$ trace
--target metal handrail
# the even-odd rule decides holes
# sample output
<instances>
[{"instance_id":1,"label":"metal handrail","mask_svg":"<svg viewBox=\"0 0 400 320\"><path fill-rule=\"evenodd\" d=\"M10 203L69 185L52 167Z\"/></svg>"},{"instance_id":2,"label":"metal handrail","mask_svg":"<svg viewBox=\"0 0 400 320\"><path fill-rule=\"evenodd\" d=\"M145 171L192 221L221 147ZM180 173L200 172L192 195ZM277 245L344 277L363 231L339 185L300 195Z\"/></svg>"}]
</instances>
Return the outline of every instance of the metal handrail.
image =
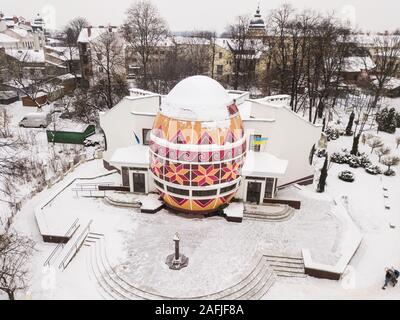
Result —
<instances>
[{"instance_id":1,"label":"metal handrail","mask_svg":"<svg viewBox=\"0 0 400 320\"><path fill-rule=\"evenodd\" d=\"M94 186L105 185L110 186L108 185L113 185L116 183L112 182L102 182L98 183L77 183L76 186Z\"/></svg>"},{"instance_id":2,"label":"metal handrail","mask_svg":"<svg viewBox=\"0 0 400 320\"><path fill-rule=\"evenodd\" d=\"M60 247L62 247L66 244L62 242L60 242L53 250L49 256L46 260L44 264L44 266L49 265L51 260ZM69 229L67 231L64 236L65 238L69 236L68 235L75 227L79 221L79 218L77 218L73 223Z\"/></svg>"},{"instance_id":3,"label":"metal handrail","mask_svg":"<svg viewBox=\"0 0 400 320\"><path fill-rule=\"evenodd\" d=\"M81 234L79 235L77 239L68 252L59 265L59 269L63 268L63 270L67 267L70 262L79 250L85 239L90 230L90 227L93 221L94 220L90 220L88 224L83 230ZM70 259L69 258L74 249L75 249L74 256ZM69 259L69 260L65 266L65 264L68 259ZM83 237L83 241L82 239Z\"/></svg>"}]
</instances>

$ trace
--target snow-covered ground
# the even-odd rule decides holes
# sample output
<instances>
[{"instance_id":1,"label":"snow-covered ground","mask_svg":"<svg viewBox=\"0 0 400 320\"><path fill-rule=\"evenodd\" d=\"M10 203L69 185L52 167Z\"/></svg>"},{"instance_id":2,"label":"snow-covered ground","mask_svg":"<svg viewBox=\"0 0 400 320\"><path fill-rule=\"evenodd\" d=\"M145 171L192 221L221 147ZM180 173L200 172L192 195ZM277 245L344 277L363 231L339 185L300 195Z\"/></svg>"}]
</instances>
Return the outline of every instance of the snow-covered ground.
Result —
<instances>
[{"instance_id":1,"label":"snow-covered ground","mask_svg":"<svg viewBox=\"0 0 400 320\"><path fill-rule=\"evenodd\" d=\"M352 260L342 280L338 282L312 278L280 281L271 289L269 297L278 299L282 298L293 299L400 299L400 287L389 287L385 290L381 289L384 279L384 268L393 266L400 270L400 199L399 195L400 185L400 168L394 168L397 173L393 178L382 175L375 176L367 174L363 168L354 169L345 164L332 163L328 173L326 193L344 201L353 220L360 230L364 239ZM338 140L328 142L328 150L330 154L345 149L350 150L352 145L352 137L341 136ZM391 148L392 154L400 156L400 148L396 150L395 137L400 135L400 131L398 128L396 134L390 134L379 132L378 136L382 139L385 145ZM356 182L348 183L338 179L338 174L346 169L354 173ZM368 145L360 144L360 152L365 152L369 156L373 163L386 168L378 163L378 158ZM400 112L400 99L387 99L383 102L388 106L394 107ZM341 113L343 126L347 125L347 116ZM376 131L372 129L369 133L376 135ZM320 160L316 167L323 167ZM315 191L315 185L307 188Z\"/></svg>"},{"instance_id":2,"label":"snow-covered ground","mask_svg":"<svg viewBox=\"0 0 400 320\"><path fill-rule=\"evenodd\" d=\"M121 275L136 285L152 292L177 297L191 296L210 293L223 289L234 283L247 272L254 257L260 250L274 254L300 255L300 249L307 248L316 262L334 265L340 257L342 248L343 222L332 213L333 198L344 204L354 222L361 231L363 238L361 245L340 281L323 280L310 277L302 279L279 279L264 298L275 299L400 299L400 287L381 289L384 278L384 268L388 266L400 267L400 196L400 169L395 168L398 174L394 177L368 175L362 168L354 169L348 166L332 163L328 173L327 188L324 194L315 194L315 185L307 186L305 191L289 188L281 191L282 196L302 198L302 207L291 220L279 223L245 220L241 224L229 223L218 217L204 219L183 217L164 210L154 215L141 214L134 208L121 208L110 205L102 199L79 197L69 187L44 209L45 214L54 225L66 227L78 216L83 226L93 218L92 231L105 234L107 253L112 264ZM33 209L66 181L64 180L53 188L44 190L26 203L16 217L13 228L33 238L37 243L37 249L30 263L32 277L29 292L20 293L20 298L47 299L101 299L93 275L87 265L88 250L83 248L65 271L61 272L54 268L44 268L43 264L55 245L42 242L34 218ZM169 270L165 263L165 257L173 252L172 236L179 231L181 238L181 251L189 257L189 266L178 272ZM99 159L84 164L68 175L68 179L96 176L105 172ZM342 137L328 144L328 153L351 148L352 137ZM35 134L41 143L36 152L45 156L47 143L44 130L24 129ZM391 148L393 154L400 155L400 149L396 149L395 137L400 134L399 129L395 135L379 133L385 144ZM338 179L338 173L344 170L351 170L355 175L355 183L347 183ZM119 181L117 174L99 179L98 181ZM17 108L13 114L13 121L18 121L22 114ZM360 150L370 154L370 148L360 143ZM377 156L371 153L370 157L374 164L378 164ZM391 98L390 105L397 106L397 100ZM317 170L322 166L321 159L316 164ZM342 114L344 126L348 122Z\"/></svg>"},{"instance_id":3,"label":"snow-covered ground","mask_svg":"<svg viewBox=\"0 0 400 320\"><path fill-rule=\"evenodd\" d=\"M23 107L21 100L9 105L0 105L1 109L5 109L10 118L9 128L11 136L2 140L10 142L12 141L23 142L26 144L14 150L7 149L2 151L7 156L12 155L27 162L36 163L40 166L45 167L46 176L45 179L49 179L54 173L54 158L58 159L58 168L62 163L66 163L77 154L84 153L89 157L94 155L94 148L74 145L50 144L47 142L46 129L36 128L23 128L19 127L19 123L25 115L38 112L48 113L55 108L52 104L43 106L41 112L35 107ZM11 208L7 201L19 201L27 197L37 185L37 179L26 180L22 178L18 178L14 176L13 180L16 190L13 196L15 199L9 199L4 193L0 197L0 226L0 231L4 229L4 225L10 215ZM0 186L4 181L0 177ZM53 162L53 166L49 163Z\"/></svg>"},{"instance_id":4,"label":"snow-covered ground","mask_svg":"<svg viewBox=\"0 0 400 320\"><path fill-rule=\"evenodd\" d=\"M65 225L66 230L78 216L82 227L93 218L91 231L105 234L107 254L118 272L129 281L152 292L170 296L181 297L212 293L232 285L249 272L255 257L260 250L273 254L299 255L302 248L309 248L317 261L333 263L337 260L341 245L341 221L331 214L332 203L324 198L317 200L308 200L304 197L303 206L290 221L279 223L245 220L242 224L228 223L224 218L216 217L202 219L172 214L164 210L154 215L140 214L137 209L112 206L100 198L78 197L72 189L81 181L77 181L69 187L43 209L51 228ZM20 231L33 237L37 242L38 251L34 256L31 263L33 278L30 293L33 299L66 298L71 299L100 298L90 271L86 265L87 249L83 249L65 271L50 272L43 268L43 263L55 246L43 243L33 220L33 208L50 195L52 189L43 192L27 203L17 217L14 226ZM182 250L190 259L189 266L179 272L171 271L165 264L165 258L174 251L172 237L178 231L182 240ZM67 178L95 176L104 173L101 161L95 160L82 165ZM119 176L115 175L99 178L98 181L112 182ZM298 197L303 198L301 191L294 189L290 191ZM50 291L47 284L48 278L55 279ZM83 285L86 290L79 290Z\"/></svg>"}]
</instances>

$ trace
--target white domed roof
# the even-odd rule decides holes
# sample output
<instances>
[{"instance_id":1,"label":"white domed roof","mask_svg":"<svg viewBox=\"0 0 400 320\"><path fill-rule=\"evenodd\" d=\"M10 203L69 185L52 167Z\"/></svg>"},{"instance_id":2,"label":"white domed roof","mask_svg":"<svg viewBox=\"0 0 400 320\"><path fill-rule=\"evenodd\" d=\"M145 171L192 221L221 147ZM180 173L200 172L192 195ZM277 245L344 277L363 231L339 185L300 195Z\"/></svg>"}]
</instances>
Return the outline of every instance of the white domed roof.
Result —
<instances>
[{"instance_id":1,"label":"white domed roof","mask_svg":"<svg viewBox=\"0 0 400 320\"><path fill-rule=\"evenodd\" d=\"M192 76L180 81L163 100L161 106L161 114L171 118L195 121L209 121L224 120L229 118L228 106L234 102L221 84L211 78L204 76Z\"/></svg>"}]
</instances>

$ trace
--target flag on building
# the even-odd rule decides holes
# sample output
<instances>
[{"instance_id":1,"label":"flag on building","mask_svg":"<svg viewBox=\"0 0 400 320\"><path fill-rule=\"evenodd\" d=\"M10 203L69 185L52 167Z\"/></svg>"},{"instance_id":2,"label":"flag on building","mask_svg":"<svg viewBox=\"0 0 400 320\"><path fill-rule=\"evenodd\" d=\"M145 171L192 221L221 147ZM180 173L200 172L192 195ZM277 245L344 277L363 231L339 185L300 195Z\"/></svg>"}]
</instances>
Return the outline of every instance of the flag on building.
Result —
<instances>
[{"instance_id":1,"label":"flag on building","mask_svg":"<svg viewBox=\"0 0 400 320\"><path fill-rule=\"evenodd\" d=\"M139 143L140 145L140 140L138 136L137 136L135 132L134 133L135 139L138 145Z\"/></svg>"}]
</instances>

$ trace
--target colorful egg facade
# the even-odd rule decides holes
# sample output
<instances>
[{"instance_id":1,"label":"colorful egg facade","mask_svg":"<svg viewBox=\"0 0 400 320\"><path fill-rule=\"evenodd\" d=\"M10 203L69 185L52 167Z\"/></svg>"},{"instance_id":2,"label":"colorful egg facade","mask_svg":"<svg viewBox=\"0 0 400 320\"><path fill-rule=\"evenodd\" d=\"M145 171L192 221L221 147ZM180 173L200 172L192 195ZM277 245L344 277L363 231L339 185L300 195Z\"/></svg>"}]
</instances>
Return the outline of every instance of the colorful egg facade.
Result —
<instances>
[{"instance_id":1,"label":"colorful egg facade","mask_svg":"<svg viewBox=\"0 0 400 320\"><path fill-rule=\"evenodd\" d=\"M173 209L184 212L199 213L211 213L227 205L234 196L240 185L240 174L246 153L246 141L241 118L237 106L220 84L214 80L204 76L194 76L181 81L165 98L155 119L150 136L150 155L151 173L154 184L166 204Z\"/></svg>"}]
</instances>

